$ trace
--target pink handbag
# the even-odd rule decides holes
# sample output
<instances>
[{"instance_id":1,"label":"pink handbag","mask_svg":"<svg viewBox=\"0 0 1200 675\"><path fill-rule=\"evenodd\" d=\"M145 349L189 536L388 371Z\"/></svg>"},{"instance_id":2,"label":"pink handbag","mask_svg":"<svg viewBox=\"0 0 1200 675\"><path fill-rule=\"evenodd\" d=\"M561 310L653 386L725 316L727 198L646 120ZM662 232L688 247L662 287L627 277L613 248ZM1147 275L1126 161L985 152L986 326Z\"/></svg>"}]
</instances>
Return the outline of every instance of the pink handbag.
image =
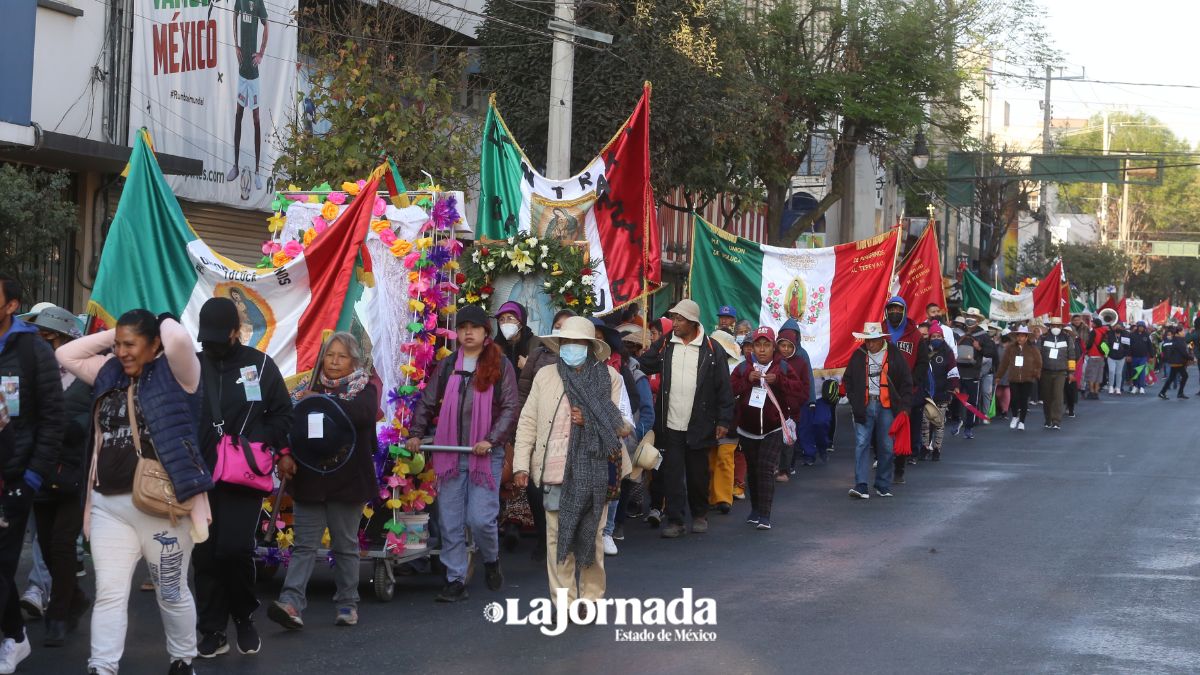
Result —
<instances>
[{"instance_id":1,"label":"pink handbag","mask_svg":"<svg viewBox=\"0 0 1200 675\"><path fill-rule=\"evenodd\" d=\"M265 493L269 493L275 488L271 474L274 460L272 450L263 443L249 441L239 435L223 435L217 446L217 456L214 474L215 481L242 486Z\"/></svg>"}]
</instances>

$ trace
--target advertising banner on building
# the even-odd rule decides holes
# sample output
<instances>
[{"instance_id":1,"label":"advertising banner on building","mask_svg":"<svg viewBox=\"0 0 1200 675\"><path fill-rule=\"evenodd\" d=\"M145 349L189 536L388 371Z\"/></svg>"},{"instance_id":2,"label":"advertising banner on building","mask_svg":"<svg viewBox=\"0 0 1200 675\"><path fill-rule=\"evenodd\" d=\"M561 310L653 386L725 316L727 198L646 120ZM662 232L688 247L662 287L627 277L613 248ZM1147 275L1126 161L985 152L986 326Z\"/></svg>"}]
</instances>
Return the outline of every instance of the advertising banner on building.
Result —
<instances>
[{"instance_id":1,"label":"advertising banner on building","mask_svg":"<svg viewBox=\"0 0 1200 675\"><path fill-rule=\"evenodd\" d=\"M280 145L296 108L297 60L296 0L134 0L134 26L130 104L130 144L142 126L149 130L157 151L202 160L204 169L200 176L168 176L169 187L181 198L251 209L267 209L274 198L273 172Z\"/></svg>"}]
</instances>

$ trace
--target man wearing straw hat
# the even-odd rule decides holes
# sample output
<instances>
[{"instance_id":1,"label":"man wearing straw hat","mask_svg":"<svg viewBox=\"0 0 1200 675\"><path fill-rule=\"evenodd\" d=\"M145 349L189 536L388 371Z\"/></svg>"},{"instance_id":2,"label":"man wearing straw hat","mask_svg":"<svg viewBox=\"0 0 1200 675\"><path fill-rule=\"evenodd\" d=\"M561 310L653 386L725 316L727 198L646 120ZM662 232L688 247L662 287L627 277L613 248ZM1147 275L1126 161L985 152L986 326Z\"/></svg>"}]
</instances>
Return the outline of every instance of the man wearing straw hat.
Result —
<instances>
[{"instance_id":1,"label":"man wearing straw hat","mask_svg":"<svg viewBox=\"0 0 1200 675\"><path fill-rule=\"evenodd\" d=\"M1051 317L1048 322L1050 327L1048 332L1042 337L1039 345L1042 359L1041 389L1046 429L1060 429L1063 413L1065 386L1066 380L1077 356L1075 349L1075 341L1064 332L1062 317Z\"/></svg>"},{"instance_id":2,"label":"man wearing straw hat","mask_svg":"<svg viewBox=\"0 0 1200 675\"><path fill-rule=\"evenodd\" d=\"M693 516L692 533L707 533L709 472L708 457L710 449L726 436L732 425L734 404L726 354L723 348L705 336L697 303L684 298L669 311L673 323L672 336L659 353L642 359L642 365L647 373L661 373L662 381L656 406L656 436L663 449L661 476L665 483L668 526L661 531L664 538L677 538L684 534L685 502Z\"/></svg>"},{"instance_id":3,"label":"man wearing straw hat","mask_svg":"<svg viewBox=\"0 0 1200 675\"><path fill-rule=\"evenodd\" d=\"M901 350L889 341L879 322L867 322L862 331L852 334L864 342L853 354L843 376L843 382L851 407L855 424L856 447L855 454L855 485L849 491L850 498L869 499L869 487L872 441L877 451L877 467L874 485L876 494L881 497L891 497L891 484L893 472L893 442L889 433L896 417L908 414L911 407L912 385L911 373Z\"/></svg>"}]
</instances>

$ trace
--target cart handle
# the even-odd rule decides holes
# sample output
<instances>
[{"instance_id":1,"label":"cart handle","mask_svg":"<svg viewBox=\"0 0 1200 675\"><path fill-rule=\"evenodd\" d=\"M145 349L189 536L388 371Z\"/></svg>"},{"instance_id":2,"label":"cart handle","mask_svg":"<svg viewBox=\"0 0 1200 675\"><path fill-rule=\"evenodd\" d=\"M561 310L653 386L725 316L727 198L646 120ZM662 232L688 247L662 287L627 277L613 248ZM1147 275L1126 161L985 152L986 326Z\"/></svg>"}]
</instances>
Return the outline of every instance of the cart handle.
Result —
<instances>
[{"instance_id":1,"label":"cart handle","mask_svg":"<svg viewBox=\"0 0 1200 675\"><path fill-rule=\"evenodd\" d=\"M473 452L473 446L433 445L433 437L426 437L422 439L421 451L469 453ZM492 451L489 448L489 453Z\"/></svg>"}]
</instances>

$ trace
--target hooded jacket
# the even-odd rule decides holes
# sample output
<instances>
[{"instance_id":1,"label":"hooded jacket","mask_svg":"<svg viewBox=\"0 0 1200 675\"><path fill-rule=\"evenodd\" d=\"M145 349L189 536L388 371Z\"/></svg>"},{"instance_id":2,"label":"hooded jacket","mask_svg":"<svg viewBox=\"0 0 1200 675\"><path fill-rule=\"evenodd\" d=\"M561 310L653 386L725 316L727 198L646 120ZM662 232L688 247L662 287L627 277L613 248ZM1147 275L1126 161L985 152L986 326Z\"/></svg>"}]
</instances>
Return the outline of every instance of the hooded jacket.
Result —
<instances>
[{"instance_id":1,"label":"hooded jacket","mask_svg":"<svg viewBox=\"0 0 1200 675\"><path fill-rule=\"evenodd\" d=\"M535 336L533 332L528 326L528 313L525 307L519 303L511 302L511 304L519 308L518 317L521 322L521 327L518 333L510 340L497 331L494 341L501 349L503 353L515 369L520 369L522 364L518 363L522 357L528 357L531 346L531 342Z\"/></svg>"},{"instance_id":2,"label":"hooded jacket","mask_svg":"<svg viewBox=\"0 0 1200 675\"><path fill-rule=\"evenodd\" d=\"M751 435L763 435L771 433L781 428L783 419L795 419L805 401L804 396L805 392L799 375L777 351L767 368L767 374L774 373L777 377L775 383L769 386L779 404L779 408L768 398L761 409L750 405L751 392L760 385L750 380L750 373L755 371L755 365L745 362L738 365L731 376L731 386L735 400L734 427Z\"/></svg>"},{"instance_id":3,"label":"hooded jacket","mask_svg":"<svg viewBox=\"0 0 1200 675\"><path fill-rule=\"evenodd\" d=\"M0 376L16 379L18 388L19 414L12 417L4 432L10 438L2 444L6 451L0 459L4 481L16 483L29 468L45 479L54 474L65 427L63 393L59 369L51 346L38 335L36 327L14 316L10 329L0 339Z\"/></svg>"},{"instance_id":4,"label":"hooded jacket","mask_svg":"<svg viewBox=\"0 0 1200 675\"><path fill-rule=\"evenodd\" d=\"M801 336L798 323L793 319L789 318L780 329L777 340L787 339L795 345L795 352L792 357L786 360L790 367L797 372L804 382L800 387L807 392L799 406L817 401L818 397L817 384L811 368L811 358L801 343Z\"/></svg>"},{"instance_id":5,"label":"hooded jacket","mask_svg":"<svg viewBox=\"0 0 1200 675\"><path fill-rule=\"evenodd\" d=\"M1130 335L1127 331L1110 329L1105 337L1105 344L1109 346L1108 354L1108 358L1118 360L1122 360L1130 356Z\"/></svg>"},{"instance_id":6,"label":"hooded jacket","mask_svg":"<svg viewBox=\"0 0 1200 675\"><path fill-rule=\"evenodd\" d=\"M1153 351L1153 347L1149 333L1134 330L1128 333L1130 340L1129 356L1136 358L1147 358L1151 356Z\"/></svg>"},{"instance_id":7,"label":"hooded jacket","mask_svg":"<svg viewBox=\"0 0 1200 675\"><path fill-rule=\"evenodd\" d=\"M910 372L916 373L926 371L923 366L924 358L920 345L923 338L916 324L907 317L907 302L901 296L894 296L888 300L887 305L899 304L903 308L904 316L898 326L892 326L885 315L883 325L889 336L889 341L899 349L909 367Z\"/></svg>"}]
</instances>

